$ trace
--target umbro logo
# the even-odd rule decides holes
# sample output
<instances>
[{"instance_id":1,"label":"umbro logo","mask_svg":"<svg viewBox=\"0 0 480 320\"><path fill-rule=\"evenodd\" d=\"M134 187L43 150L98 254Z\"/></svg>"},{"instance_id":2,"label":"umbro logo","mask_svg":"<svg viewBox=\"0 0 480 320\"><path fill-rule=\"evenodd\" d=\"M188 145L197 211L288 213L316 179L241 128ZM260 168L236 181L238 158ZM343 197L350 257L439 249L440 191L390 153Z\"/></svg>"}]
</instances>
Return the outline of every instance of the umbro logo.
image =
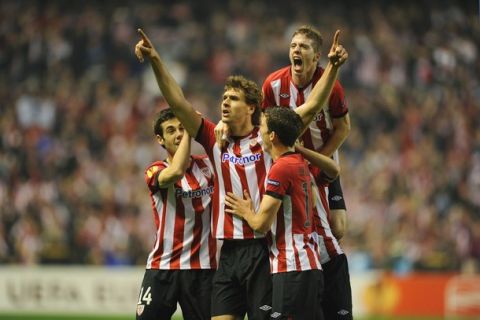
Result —
<instances>
[{"instance_id":1,"label":"umbro logo","mask_svg":"<svg viewBox=\"0 0 480 320\"><path fill-rule=\"evenodd\" d=\"M271 318L275 318L275 319L281 316L281 313L277 312L275 312L271 314Z\"/></svg>"},{"instance_id":2,"label":"umbro logo","mask_svg":"<svg viewBox=\"0 0 480 320\"><path fill-rule=\"evenodd\" d=\"M338 310L337 314L344 316L350 313L349 312L349 311L343 309L339 311Z\"/></svg>"},{"instance_id":3,"label":"umbro logo","mask_svg":"<svg viewBox=\"0 0 480 320\"><path fill-rule=\"evenodd\" d=\"M334 196L330 199L334 201L339 201L343 199L343 197L339 195L335 195L337 196Z\"/></svg>"},{"instance_id":4,"label":"umbro logo","mask_svg":"<svg viewBox=\"0 0 480 320\"><path fill-rule=\"evenodd\" d=\"M280 96L281 98L286 99L284 98L288 98L291 96L287 93L281 93Z\"/></svg>"},{"instance_id":5,"label":"umbro logo","mask_svg":"<svg viewBox=\"0 0 480 320\"><path fill-rule=\"evenodd\" d=\"M258 308L264 311L267 311L271 309L273 307L266 305L262 305L264 306L262 306Z\"/></svg>"}]
</instances>

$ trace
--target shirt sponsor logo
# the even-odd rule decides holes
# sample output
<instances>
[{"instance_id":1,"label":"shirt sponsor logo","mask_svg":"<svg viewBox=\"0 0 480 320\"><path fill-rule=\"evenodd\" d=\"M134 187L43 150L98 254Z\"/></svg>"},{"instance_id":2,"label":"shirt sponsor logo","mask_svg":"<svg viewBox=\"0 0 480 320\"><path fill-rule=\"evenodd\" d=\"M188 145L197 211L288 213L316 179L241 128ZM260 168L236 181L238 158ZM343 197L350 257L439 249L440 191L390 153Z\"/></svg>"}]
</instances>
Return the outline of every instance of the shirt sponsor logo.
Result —
<instances>
[{"instance_id":1,"label":"shirt sponsor logo","mask_svg":"<svg viewBox=\"0 0 480 320\"><path fill-rule=\"evenodd\" d=\"M227 161L233 164L247 165L247 164L258 161L261 159L261 153L257 153L241 157L238 157L234 155L227 153L223 153L222 156L222 162L227 162Z\"/></svg>"},{"instance_id":2,"label":"shirt sponsor logo","mask_svg":"<svg viewBox=\"0 0 480 320\"><path fill-rule=\"evenodd\" d=\"M269 179L267 179L267 184L273 185L275 186L279 186L280 184L280 182L275 180Z\"/></svg>"},{"instance_id":3,"label":"shirt sponsor logo","mask_svg":"<svg viewBox=\"0 0 480 320\"><path fill-rule=\"evenodd\" d=\"M213 193L214 187L210 186L204 189L193 190L183 191L185 190L179 188L175 188L175 195L176 197L189 198L199 198Z\"/></svg>"}]
</instances>

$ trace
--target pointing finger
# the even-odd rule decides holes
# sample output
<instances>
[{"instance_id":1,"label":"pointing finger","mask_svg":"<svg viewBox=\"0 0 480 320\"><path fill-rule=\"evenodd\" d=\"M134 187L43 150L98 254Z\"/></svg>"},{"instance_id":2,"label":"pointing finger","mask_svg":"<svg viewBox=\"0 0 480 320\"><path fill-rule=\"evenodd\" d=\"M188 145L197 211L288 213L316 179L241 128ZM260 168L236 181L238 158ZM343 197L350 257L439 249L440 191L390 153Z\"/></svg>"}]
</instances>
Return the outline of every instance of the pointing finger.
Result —
<instances>
[{"instance_id":1,"label":"pointing finger","mask_svg":"<svg viewBox=\"0 0 480 320\"><path fill-rule=\"evenodd\" d=\"M338 41L340 33L340 30L336 30L334 37L333 44L335 47L338 46Z\"/></svg>"},{"instance_id":2,"label":"pointing finger","mask_svg":"<svg viewBox=\"0 0 480 320\"><path fill-rule=\"evenodd\" d=\"M149 39L141 28L138 28L137 30L140 35L141 36L143 41L148 44L150 44L150 40Z\"/></svg>"}]
</instances>

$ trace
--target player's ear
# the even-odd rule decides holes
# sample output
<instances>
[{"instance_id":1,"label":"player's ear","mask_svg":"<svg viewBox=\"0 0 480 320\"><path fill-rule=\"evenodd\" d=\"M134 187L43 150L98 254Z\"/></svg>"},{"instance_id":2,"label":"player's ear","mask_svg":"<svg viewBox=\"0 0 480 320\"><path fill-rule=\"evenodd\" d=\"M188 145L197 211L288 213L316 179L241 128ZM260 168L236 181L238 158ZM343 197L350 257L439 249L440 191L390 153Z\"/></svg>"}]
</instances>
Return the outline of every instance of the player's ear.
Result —
<instances>
[{"instance_id":1,"label":"player's ear","mask_svg":"<svg viewBox=\"0 0 480 320\"><path fill-rule=\"evenodd\" d=\"M157 134L156 137L158 143L164 147L165 147L165 143L164 138Z\"/></svg>"},{"instance_id":2,"label":"player's ear","mask_svg":"<svg viewBox=\"0 0 480 320\"><path fill-rule=\"evenodd\" d=\"M276 131L271 131L269 134L270 141L273 142L274 140L277 136L275 132Z\"/></svg>"},{"instance_id":3,"label":"player's ear","mask_svg":"<svg viewBox=\"0 0 480 320\"><path fill-rule=\"evenodd\" d=\"M248 107L248 111L249 115L252 115L255 111L256 108L255 107L253 104L249 104Z\"/></svg>"}]
</instances>

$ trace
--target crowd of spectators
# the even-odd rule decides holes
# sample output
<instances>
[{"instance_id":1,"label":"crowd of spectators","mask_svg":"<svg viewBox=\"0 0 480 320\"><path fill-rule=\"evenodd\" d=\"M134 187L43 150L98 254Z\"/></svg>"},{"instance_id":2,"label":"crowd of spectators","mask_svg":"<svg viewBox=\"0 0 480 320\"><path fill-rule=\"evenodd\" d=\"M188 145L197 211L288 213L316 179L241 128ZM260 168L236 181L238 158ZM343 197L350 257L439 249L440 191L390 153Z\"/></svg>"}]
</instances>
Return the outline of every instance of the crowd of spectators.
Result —
<instances>
[{"instance_id":1,"label":"crowd of spectators","mask_svg":"<svg viewBox=\"0 0 480 320\"><path fill-rule=\"evenodd\" d=\"M312 24L323 32L325 53L328 49L335 30L341 28L340 42L349 50L349 61L342 69L340 78L345 88L353 128L341 151L342 181L348 208L348 232L343 241L353 272L375 268L406 272L414 270L473 270L480 259L480 19L475 1L368 1L316 2L300 3L292 1L173 1L1 1L0 9L0 264L44 264L143 265L154 240L153 218L142 170L151 162L166 155L154 141L151 122L155 113L165 106L148 63L139 64L132 50L138 39L136 29L141 26L151 38L196 108L214 120L219 120L219 100L226 75L243 74L261 84L268 73L288 63L288 46L292 31L300 24ZM195 152L204 152L196 144Z\"/></svg>"}]
</instances>

